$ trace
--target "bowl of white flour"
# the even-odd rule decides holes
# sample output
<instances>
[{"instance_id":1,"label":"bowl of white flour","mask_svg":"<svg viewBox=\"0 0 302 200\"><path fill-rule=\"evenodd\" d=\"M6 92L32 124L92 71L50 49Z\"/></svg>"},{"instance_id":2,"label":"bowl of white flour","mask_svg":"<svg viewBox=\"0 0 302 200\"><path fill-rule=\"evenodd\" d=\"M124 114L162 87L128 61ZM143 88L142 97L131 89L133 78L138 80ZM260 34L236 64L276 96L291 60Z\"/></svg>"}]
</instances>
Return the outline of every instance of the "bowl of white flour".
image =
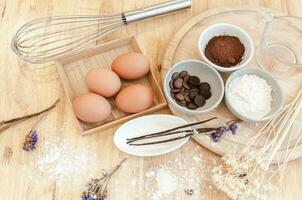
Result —
<instances>
[{"instance_id":1,"label":"bowl of white flour","mask_svg":"<svg viewBox=\"0 0 302 200\"><path fill-rule=\"evenodd\" d=\"M279 112L282 107L283 103L283 94L280 86L276 80L272 76L260 69L254 68L244 68L233 73L228 79L225 86L225 102L231 112L237 117L244 121L252 122L256 122L265 121L271 119L275 114Z\"/></svg>"}]
</instances>

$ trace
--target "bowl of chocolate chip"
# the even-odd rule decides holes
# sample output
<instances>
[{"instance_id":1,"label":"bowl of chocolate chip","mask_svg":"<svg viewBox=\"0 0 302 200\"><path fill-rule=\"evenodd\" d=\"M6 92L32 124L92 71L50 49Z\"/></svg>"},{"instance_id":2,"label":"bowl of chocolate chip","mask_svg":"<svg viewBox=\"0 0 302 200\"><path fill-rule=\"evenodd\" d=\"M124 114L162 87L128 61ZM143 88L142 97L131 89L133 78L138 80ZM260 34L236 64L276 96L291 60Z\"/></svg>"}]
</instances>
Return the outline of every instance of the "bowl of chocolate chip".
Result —
<instances>
[{"instance_id":1,"label":"bowl of chocolate chip","mask_svg":"<svg viewBox=\"0 0 302 200\"><path fill-rule=\"evenodd\" d=\"M218 23L210 26L204 30L201 34L199 38L198 46L200 54L203 60L217 70L221 72L230 72L235 71L244 67L250 62L253 56L254 52L254 46L251 38L248 33L238 26L232 24L222 23Z\"/></svg>"},{"instance_id":2,"label":"bowl of chocolate chip","mask_svg":"<svg viewBox=\"0 0 302 200\"><path fill-rule=\"evenodd\" d=\"M167 99L170 107L182 112L186 114L203 114L208 112L214 109L219 105L222 100L224 93L224 84L222 79L219 73L212 67L205 63L198 60L185 60L174 65L166 74L164 81L164 92Z\"/></svg>"}]
</instances>

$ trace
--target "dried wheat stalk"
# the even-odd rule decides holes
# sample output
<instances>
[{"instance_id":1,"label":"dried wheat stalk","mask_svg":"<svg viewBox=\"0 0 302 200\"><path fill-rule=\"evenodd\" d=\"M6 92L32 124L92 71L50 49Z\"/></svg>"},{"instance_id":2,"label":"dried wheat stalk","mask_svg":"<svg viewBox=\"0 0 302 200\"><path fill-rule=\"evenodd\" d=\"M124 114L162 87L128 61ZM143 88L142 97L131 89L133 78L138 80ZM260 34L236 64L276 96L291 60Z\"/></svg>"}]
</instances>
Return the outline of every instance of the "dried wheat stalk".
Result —
<instances>
[{"instance_id":1,"label":"dried wheat stalk","mask_svg":"<svg viewBox=\"0 0 302 200\"><path fill-rule=\"evenodd\" d=\"M289 142L287 142L287 148L284 160L284 163L278 163L277 169L271 169L270 166L272 163L281 146L285 142L286 138L290 138L293 131L293 124L302 107L302 90L301 88L296 97L290 103L283 107L281 111L265 124L255 137L251 138L248 144L238 152L232 154L228 154L222 157L222 164L214 168L212 172L212 181L217 188L225 192L230 197L235 200L248 200L252 199L257 200L265 200L268 198L266 193L276 187L272 183L274 178L278 177L279 183L281 183L284 173L286 167L289 159L302 138L302 133L298 138L294 145L294 147L289 150ZM255 148L259 143L264 141L261 147Z\"/></svg>"}]
</instances>

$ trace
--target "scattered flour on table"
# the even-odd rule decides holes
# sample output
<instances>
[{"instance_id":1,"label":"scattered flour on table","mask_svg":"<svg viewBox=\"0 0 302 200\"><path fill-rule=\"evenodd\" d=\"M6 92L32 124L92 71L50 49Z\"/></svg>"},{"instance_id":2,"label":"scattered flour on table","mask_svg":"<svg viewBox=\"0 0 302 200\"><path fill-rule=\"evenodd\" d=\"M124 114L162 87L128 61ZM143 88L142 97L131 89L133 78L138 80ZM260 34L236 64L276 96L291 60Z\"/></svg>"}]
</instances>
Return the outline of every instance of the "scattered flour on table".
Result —
<instances>
[{"instance_id":1,"label":"scattered flour on table","mask_svg":"<svg viewBox=\"0 0 302 200\"><path fill-rule=\"evenodd\" d=\"M158 191L158 195L162 196L160 195L166 196L172 193L177 190L178 186L178 179L176 175L171 171L168 169L164 168L160 168L157 173L156 180Z\"/></svg>"},{"instance_id":2,"label":"scattered flour on table","mask_svg":"<svg viewBox=\"0 0 302 200\"><path fill-rule=\"evenodd\" d=\"M43 149L40 154L35 157L34 161L35 165L34 168L36 173L29 178L37 184L39 184L39 178L47 177L49 181L56 181L57 185L63 182L69 182L73 180L82 174L88 172L96 166L100 166L100 159L97 159L97 155L87 148L84 148L79 151L78 149L72 146L68 143L62 138L56 136L56 138L41 140L39 142L39 148ZM93 177L93 174L89 174L88 177Z\"/></svg>"},{"instance_id":3,"label":"scattered flour on table","mask_svg":"<svg viewBox=\"0 0 302 200\"><path fill-rule=\"evenodd\" d=\"M143 173L144 177L143 182L140 182L140 176L134 177L129 181L131 187L134 192L140 190L145 194L144 200L164 200L168 198L170 199L181 200L182 196L187 196L191 200L195 200L206 199L203 195L203 191L213 189L213 193L216 193L211 184L210 177L210 172L216 163L215 159L205 158L200 152L200 147L198 146L192 149L189 145L196 145L192 143L190 143L182 147L182 155L176 152L173 152L163 160L164 163L157 162L156 166L145 169ZM119 185L117 181L113 181L115 186L113 192L118 192ZM185 193L186 189L191 189L195 192L190 196ZM136 200L140 200L137 194L136 196Z\"/></svg>"},{"instance_id":4,"label":"scattered flour on table","mask_svg":"<svg viewBox=\"0 0 302 200\"><path fill-rule=\"evenodd\" d=\"M227 89L228 91L230 101L229 103L233 106L236 111L245 117L251 119L258 119L263 117L268 114L271 110L272 94L272 89L270 85L268 85L267 81L263 79L256 75L249 75L245 74L234 79L229 85Z\"/></svg>"}]
</instances>

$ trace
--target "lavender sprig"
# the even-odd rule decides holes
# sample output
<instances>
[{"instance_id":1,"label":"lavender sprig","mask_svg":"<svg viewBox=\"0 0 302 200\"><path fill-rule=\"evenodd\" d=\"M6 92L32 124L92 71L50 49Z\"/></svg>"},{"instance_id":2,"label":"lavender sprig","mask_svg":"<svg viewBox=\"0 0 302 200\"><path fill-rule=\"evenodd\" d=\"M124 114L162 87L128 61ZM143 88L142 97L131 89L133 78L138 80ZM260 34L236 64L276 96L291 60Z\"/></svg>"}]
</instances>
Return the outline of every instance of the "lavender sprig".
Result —
<instances>
[{"instance_id":1,"label":"lavender sprig","mask_svg":"<svg viewBox=\"0 0 302 200\"><path fill-rule=\"evenodd\" d=\"M36 145L38 141L38 135L37 126L42 120L49 112L52 109L49 109L40 114L39 118L35 123L29 132L25 137L25 139L23 143L23 150L27 151L28 152L33 151L36 147Z\"/></svg>"},{"instance_id":2,"label":"lavender sprig","mask_svg":"<svg viewBox=\"0 0 302 200\"><path fill-rule=\"evenodd\" d=\"M26 135L25 140L23 144L23 149L26 151L33 151L36 147L36 146L38 139L38 135L36 130L32 130Z\"/></svg>"},{"instance_id":3,"label":"lavender sprig","mask_svg":"<svg viewBox=\"0 0 302 200\"><path fill-rule=\"evenodd\" d=\"M230 121L225 124L225 125L220 128L216 130L210 134L213 141L215 142L219 142L221 137L229 131L231 131L233 135L235 135L238 128L237 121L233 120Z\"/></svg>"},{"instance_id":4,"label":"lavender sprig","mask_svg":"<svg viewBox=\"0 0 302 200\"><path fill-rule=\"evenodd\" d=\"M107 200L108 192L108 184L112 176L120 167L126 160L126 157L120 164L116 166L114 170L111 171L113 172L108 173L105 171L102 172L102 176L99 178L91 179L86 185L86 189L87 190L83 191L81 198L83 200Z\"/></svg>"}]
</instances>

